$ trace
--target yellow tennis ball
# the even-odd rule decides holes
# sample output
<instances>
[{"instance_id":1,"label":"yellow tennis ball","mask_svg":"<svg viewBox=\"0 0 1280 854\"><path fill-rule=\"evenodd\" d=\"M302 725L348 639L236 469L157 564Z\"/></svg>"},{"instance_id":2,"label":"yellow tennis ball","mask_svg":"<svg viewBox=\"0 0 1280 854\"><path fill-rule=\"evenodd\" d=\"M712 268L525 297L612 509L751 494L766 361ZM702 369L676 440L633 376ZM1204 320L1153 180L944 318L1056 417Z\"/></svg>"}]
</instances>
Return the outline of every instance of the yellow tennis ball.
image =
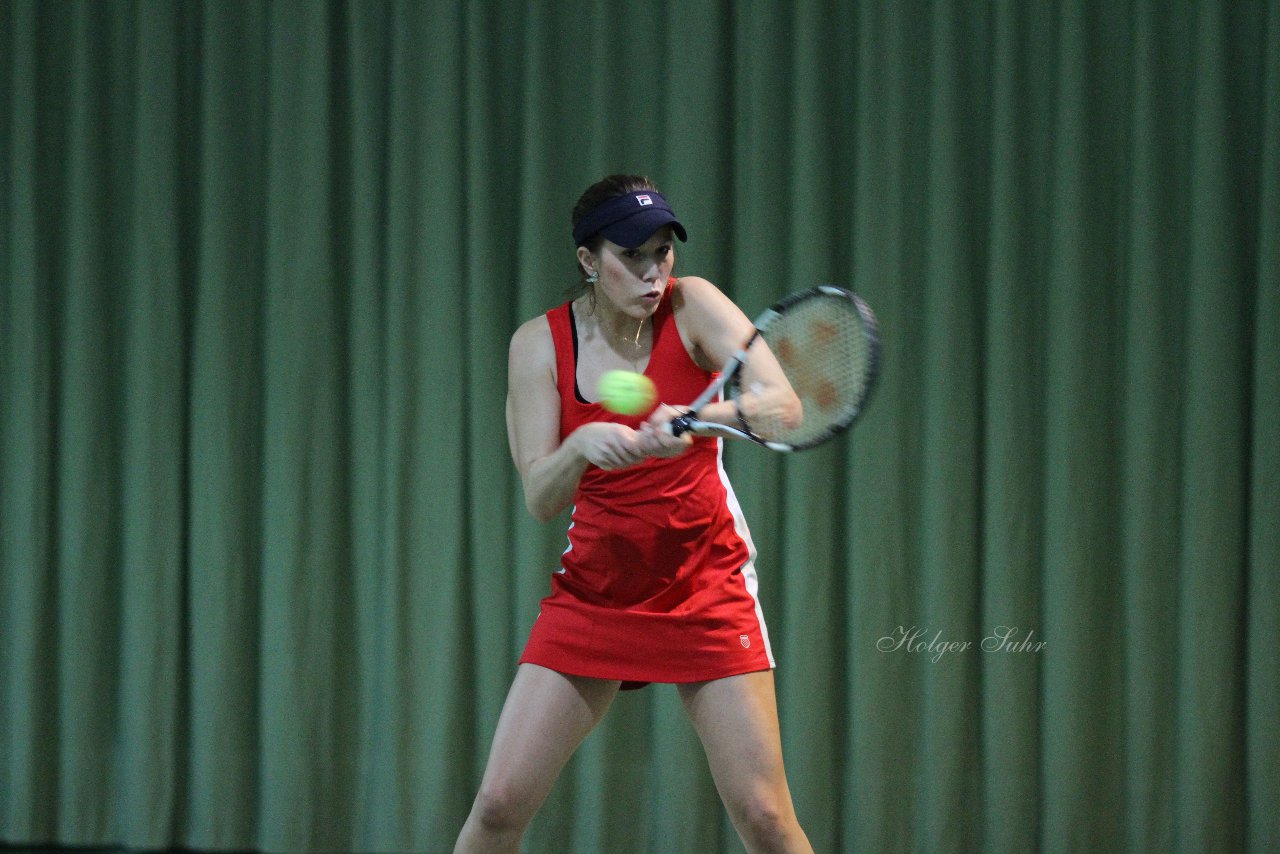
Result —
<instances>
[{"instance_id":1,"label":"yellow tennis ball","mask_svg":"<svg viewBox=\"0 0 1280 854\"><path fill-rule=\"evenodd\" d=\"M622 370L610 370L601 377L598 388L601 405L611 412L628 415L636 415L644 413L651 409L656 401L657 393L653 381L641 374Z\"/></svg>"}]
</instances>

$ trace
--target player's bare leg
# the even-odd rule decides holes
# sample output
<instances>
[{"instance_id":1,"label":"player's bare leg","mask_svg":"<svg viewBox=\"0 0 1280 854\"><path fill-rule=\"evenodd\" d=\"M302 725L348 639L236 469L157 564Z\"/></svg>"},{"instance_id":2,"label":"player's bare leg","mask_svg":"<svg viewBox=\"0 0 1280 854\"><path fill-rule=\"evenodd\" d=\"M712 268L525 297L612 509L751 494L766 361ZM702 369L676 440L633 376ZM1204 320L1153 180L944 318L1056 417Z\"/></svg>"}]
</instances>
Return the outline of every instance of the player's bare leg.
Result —
<instances>
[{"instance_id":1,"label":"player's bare leg","mask_svg":"<svg viewBox=\"0 0 1280 854\"><path fill-rule=\"evenodd\" d=\"M517 852L525 830L551 790L568 759L603 716L620 689L620 682L567 676L536 665L520 665L498 722L483 780L469 816L456 843L455 852Z\"/></svg>"},{"instance_id":2,"label":"player's bare leg","mask_svg":"<svg viewBox=\"0 0 1280 854\"><path fill-rule=\"evenodd\" d=\"M772 670L706 682L680 686L680 695L704 747L715 783L732 821L749 852L813 852L796 816L784 770Z\"/></svg>"}]
</instances>

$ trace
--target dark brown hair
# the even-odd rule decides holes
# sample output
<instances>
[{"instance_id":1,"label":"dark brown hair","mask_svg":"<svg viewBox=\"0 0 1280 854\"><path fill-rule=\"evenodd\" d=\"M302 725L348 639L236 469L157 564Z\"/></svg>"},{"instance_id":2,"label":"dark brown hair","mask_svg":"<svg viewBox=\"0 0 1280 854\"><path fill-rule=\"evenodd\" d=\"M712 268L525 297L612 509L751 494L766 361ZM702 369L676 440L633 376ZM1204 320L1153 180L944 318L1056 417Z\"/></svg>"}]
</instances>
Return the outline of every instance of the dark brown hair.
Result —
<instances>
[{"instance_id":1,"label":"dark brown hair","mask_svg":"<svg viewBox=\"0 0 1280 854\"><path fill-rule=\"evenodd\" d=\"M599 205L608 200L628 193L646 190L661 192L649 179L643 176L626 174L612 174L591 185L579 198L572 211L571 218L571 226L576 227L583 217ZM571 299L591 289L580 263L577 263L578 281L567 291ZM595 235L584 245L593 253L598 252L603 239L600 235Z\"/></svg>"}]
</instances>

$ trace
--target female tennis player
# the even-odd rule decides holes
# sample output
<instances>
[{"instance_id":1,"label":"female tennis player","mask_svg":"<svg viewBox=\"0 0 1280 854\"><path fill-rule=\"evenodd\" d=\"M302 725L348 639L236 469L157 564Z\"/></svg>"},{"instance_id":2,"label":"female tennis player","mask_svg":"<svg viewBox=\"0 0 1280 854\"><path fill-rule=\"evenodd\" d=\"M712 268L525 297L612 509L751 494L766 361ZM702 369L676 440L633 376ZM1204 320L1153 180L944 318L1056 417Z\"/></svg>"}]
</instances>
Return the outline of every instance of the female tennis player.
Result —
<instances>
[{"instance_id":1,"label":"female tennis player","mask_svg":"<svg viewBox=\"0 0 1280 854\"><path fill-rule=\"evenodd\" d=\"M672 435L663 427L707 386L715 370L749 339L753 325L732 302L704 278L674 277L675 239L686 240L686 231L658 190L644 177L614 175L591 186L575 205L571 222L584 284L578 296L521 326L510 341L507 413L509 441L531 513L545 522L572 505L569 543L535 622L498 723L485 774L455 851L517 851L523 834L573 752L603 716L620 689L674 682L705 750L716 787L748 851L812 851L794 813L782 758L769 640L757 594L755 548L721 464L721 439ZM708 403L698 416L708 422L796 425L802 416L800 403L766 345L760 341L751 351L739 400ZM641 371L656 383L660 402L651 413L629 416L608 412L597 402L596 385L606 370Z\"/></svg>"}]
</instances>

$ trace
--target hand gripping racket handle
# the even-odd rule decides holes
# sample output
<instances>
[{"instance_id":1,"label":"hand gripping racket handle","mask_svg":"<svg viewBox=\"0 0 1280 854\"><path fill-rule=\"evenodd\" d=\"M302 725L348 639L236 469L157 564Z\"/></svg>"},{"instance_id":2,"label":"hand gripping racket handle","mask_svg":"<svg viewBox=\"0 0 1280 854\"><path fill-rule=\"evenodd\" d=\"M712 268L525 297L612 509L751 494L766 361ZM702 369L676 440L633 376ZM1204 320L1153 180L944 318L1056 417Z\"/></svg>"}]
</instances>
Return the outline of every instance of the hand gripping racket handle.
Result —
<instances>
[{"instance_id":1,"label":"hand gripping racket handle","mask_svg":"<svg viewBox=\"0 0 1280 854\"><path fill-rule=\"evenodd\" d=\"M749 349L759 336L759 330L754 328L752 334L742 349L735 352L729 361L721 370L718 377L690 404L685 412L667 423L666 428L673 436L678 437L688 432L708 426L698 419L697 412L714 398L737 373L746 361Z\"/></svg>"},{"instance_id":2,"label":"hand gripping racket handle","mask_svg":"<svg viewBox=\"0 0 1280 854\"><path fill-rule=\"evenodd\" d=\"M693 429L693 425L696 420L693 411L689 411L673 419L665 425L669 433L675 437L679 437Z\"/></svg>"}]
</instances>

